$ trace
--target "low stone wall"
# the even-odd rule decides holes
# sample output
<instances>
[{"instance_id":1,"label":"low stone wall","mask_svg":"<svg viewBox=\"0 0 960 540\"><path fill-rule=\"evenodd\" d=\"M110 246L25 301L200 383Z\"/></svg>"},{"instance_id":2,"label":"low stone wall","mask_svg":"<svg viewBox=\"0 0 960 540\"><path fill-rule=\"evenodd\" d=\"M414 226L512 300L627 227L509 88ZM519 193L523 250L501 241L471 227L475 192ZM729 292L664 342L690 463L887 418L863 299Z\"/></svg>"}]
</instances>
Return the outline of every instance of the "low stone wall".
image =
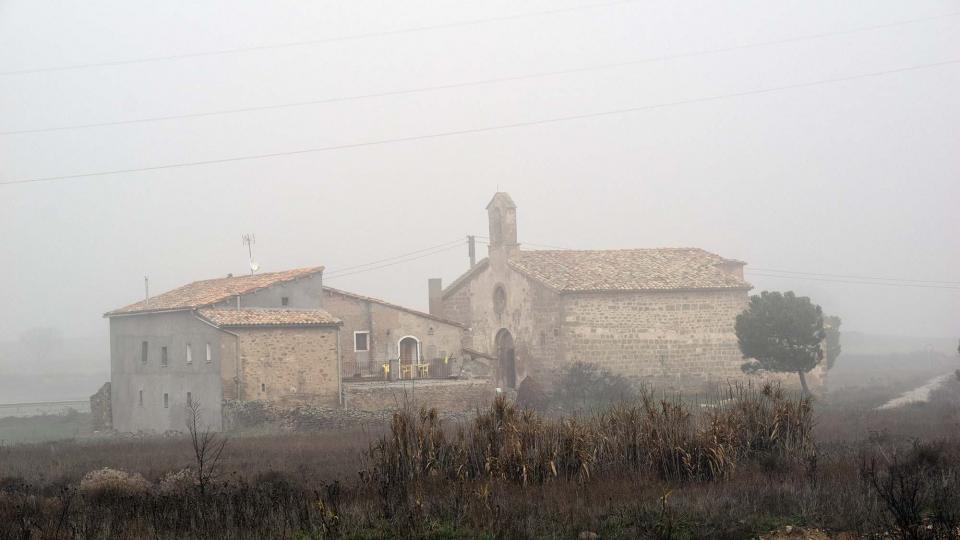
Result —
<instances>
[{"instance_id":1,"label":"low stone wall","mask_svg":"<svg viewBox=\"0 0 960 540\"><path fill-rule=\"evenodd\" d=\"M222 406L224 431L234 431L255 428L270 428L287 431L315 431L361 427L370 425L377 426L386 425L389 420L389 411L378 411L372 412L351 410L312 404L292 405L260 400L258 401L225 401Z\"/></svg>"},{"instance_id":2,"label":"low stone wall","mask_svg":"<svg viewBox=\"0 0 960 540\"><path fill-rule=\"evenodd\" d=\"M486 380L470 379L414 379L398 381L377 381L347 382L343 383L344 406L346 410L363 411L392 411L406 406L434 408L443 415L454 415L474 412L479 407L488 404L494 396L494 389Z\"/></svg>"},{"instance_id":3,"label":"low stone wall","mask_svg":"<svg viewBox=\"0 0 960 540\"><path fill-rule=\"evenodd\" d=\"M111 389L111 382L108 381L101 387L99 391L90 397L90 404L92 428L95 431L107 431L112 429L112 412Z\"/></svg>"}]
</instances>

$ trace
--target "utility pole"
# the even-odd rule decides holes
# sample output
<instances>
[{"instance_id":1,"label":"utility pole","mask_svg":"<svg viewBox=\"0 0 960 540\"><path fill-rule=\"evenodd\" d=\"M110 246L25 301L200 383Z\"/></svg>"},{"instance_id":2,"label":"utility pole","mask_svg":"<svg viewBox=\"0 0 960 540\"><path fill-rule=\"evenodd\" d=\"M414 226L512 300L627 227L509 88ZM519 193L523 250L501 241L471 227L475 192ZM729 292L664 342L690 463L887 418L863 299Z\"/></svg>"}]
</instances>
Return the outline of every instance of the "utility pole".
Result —
<instances>
[{"instance_id":1,"label":"utility pole","mask_svg":"<svg viewBox=\"0 0 960 540\"><path fill-rule=\"evenodd\" d=\"M474 267L476 263L475 237L476 236L471 235L467 235L468 247L468 251L470 263L470 268Z\"/></svg>"}]
</instances>

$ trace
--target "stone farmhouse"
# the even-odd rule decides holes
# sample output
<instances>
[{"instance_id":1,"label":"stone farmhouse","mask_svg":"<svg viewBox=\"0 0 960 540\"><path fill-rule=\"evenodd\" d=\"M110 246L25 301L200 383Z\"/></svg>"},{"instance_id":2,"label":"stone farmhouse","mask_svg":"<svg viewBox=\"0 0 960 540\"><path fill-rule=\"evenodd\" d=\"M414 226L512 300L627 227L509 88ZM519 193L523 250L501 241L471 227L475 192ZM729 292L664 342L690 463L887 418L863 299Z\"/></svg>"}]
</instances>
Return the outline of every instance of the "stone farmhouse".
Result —
<instances>
[{"instance_id":1,"label":"stone farmhouse","mask_svg":"<svg viewBox=\"0 0 960 540\"><path fill-rule=\"evenodd\" d=\"M735 317L746 307L751 285L744 280L742 261L729 259L695 248L603 250L522 250L518 241L517 208L508 193L497 193L487 206L489 229L489 254L444 289L438 279L429 280L431 313L458 322L471 330L463 343L466 353L493 360L497 385L513 389L528 376L550 386L565 366L577 361L593 363L638 382L653 382L657 387L689 390L743 376L739 366L743 363L734 332Z\"/></svg>"},{"instance_id":2,"label":"stone farmhouse","mask_svg":"<svg viewBox=\"0 0 960 540\"><path fill-rule=\"evenodd\" d=\"M323 285L323 266L199 281L110 312L111 384L93 397L97 403L109 403L111 424L119 432L183 430L187 404L199 399L208 425L221 428L223 401L267 401L279 406L309 404L338 410L381 411L393 409L408 395L445 413L467 412L493 395L494 386L509 393L528 378L552 387L566 367L577 361L595 364L636 382L651 383L663 390L697 391L744 377L734 327L736 316L746 308L751 285L744 280L744 263L695 248L600 250L522 250L517 237L517 207L507 193L496 193L488 205L489 254L445 288L439 278L428 280L429 314ZM822 369L811 382L822 384Z\"/></svg>"},{"instance_id":3,"label":"stone farmhouse","mask_svg":"<svg viewBox=\"0 0 960 540\"><path fill-rule=\"evenodd\" d=\"M206 424L221 429L223 400L261 400L286 405L306 403L334 408L389 409L409 390L438 406L457 410L472 407L491 392L488 385L463 377L461 343L466 329L459 323L379 300L323 286L323 266L284 271L198 281L105 314L110 322L111 372L109 399L113 429L123 432L181 430L185 427L187 404L199 399Z\"/></svg>"}]
</instances>

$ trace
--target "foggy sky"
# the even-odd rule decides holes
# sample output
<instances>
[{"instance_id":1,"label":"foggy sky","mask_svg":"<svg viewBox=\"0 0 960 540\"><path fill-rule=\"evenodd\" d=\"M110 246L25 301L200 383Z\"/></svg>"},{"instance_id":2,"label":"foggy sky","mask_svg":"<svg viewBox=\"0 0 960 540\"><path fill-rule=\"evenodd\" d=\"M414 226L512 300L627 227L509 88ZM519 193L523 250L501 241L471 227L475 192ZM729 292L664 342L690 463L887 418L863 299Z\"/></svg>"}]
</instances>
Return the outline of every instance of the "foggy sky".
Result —
<instances>
[{"instance_id":1,"label":"foggy sky","mask_svg":"<svg viewBox=\"0 0 960 540\"><path fill-rule=\"evenodd\" d=\"M486 234L485 204L499 187L517 201L520 243L582 248L695 246L763 268L815 273L960 282L960 64L568 122L277 158L0 187L0 340L13 340L30 327L59 326L67 336L107 336L103 312L142 299L145 274L155 294L195 280L246 272L242 233L256 233L255 257L264 271L323 264L328 272L456 240L467 234ZM366 94L673 55L960 12L960 1L673 2L628 2L564 13L324 44L117 66L0 76L0 132ZM142 124L0 137L0 181L222 158L459 130L694 99L960 59L960 16L868 31L576 74L303 107ZM0 71L130 59L363 34L576 6L578 2L539 1L451 2L278 2L46 2L0 1ZM757 290L796 290L843 318L845 330L901 335L956 336L960 331L960 289L893 287L747 275ZM403 264L328 281L334 286L425 309L427 277L455 278L468 266L465 246Z\"/></svg>"}]
</instances>

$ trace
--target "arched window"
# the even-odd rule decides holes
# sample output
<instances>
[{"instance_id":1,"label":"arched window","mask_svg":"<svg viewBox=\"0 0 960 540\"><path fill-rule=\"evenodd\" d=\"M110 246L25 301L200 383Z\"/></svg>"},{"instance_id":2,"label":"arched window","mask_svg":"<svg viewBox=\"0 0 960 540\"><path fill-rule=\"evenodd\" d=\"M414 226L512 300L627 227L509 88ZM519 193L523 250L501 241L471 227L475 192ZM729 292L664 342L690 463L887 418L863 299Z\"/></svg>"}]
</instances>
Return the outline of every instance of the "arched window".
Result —
<instances>
[{"instance_id":1,"label":"arched window","mask_svg":"<svg viewBox=\"0 0 960 540\"><path fill-rule=\"evenodd\" d=\"M502 285L498 285L494 290L493 297L493 302L494 312L498 317L502 315L505 310L507 301L505 289Z\"/></svg>"}]
</instances>

